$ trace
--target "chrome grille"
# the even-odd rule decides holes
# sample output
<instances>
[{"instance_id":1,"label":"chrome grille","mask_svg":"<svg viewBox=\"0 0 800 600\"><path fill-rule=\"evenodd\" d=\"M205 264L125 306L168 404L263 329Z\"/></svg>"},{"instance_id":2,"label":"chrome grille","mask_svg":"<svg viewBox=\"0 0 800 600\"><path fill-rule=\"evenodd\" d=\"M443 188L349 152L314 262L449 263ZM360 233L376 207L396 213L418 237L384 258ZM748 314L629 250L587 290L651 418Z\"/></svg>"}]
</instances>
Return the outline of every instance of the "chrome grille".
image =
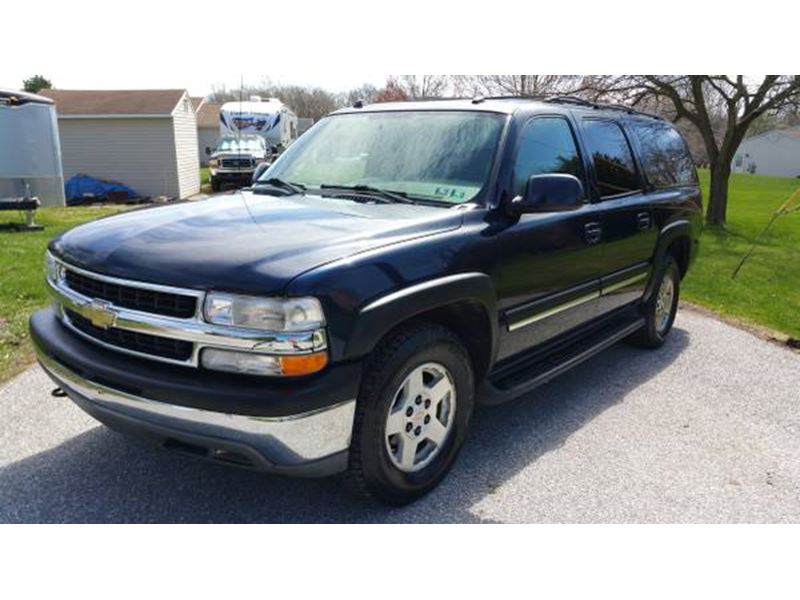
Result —
<instances>
[{"instance_id":1,"label":"chrome grille","mask_svg":"<svg viewBox=\"0 0 800 600\"><path fill-rule=\"evenodd\" d=\"M231 159L222 158L220 162L221 167L228 168L249 168L253 166L253 160L248 158L229 158Z\"/></svg>"},{"instance_id":2,"label":"chrome grille","mask_svg":"<svg viewBox=\"0 0 800 600\"><path fill-rule=\"evenodd\" d=\"M119 329L113 327L106 329L94 326L89 319L85 318L71 310L65 309L64 312L74 328L88 336L107 344L141 354L152 355L178 361L188 361L192 358L193 344L190 342Z\"/></svg>"},{"instance_id":3,"label":"chrome grille","mask_svg":"<svg viewBox=\"0 0 800 600\"><path fill-rule=\"evenodd\" d=\"M192 318L197 310L197 301L195 297L157 291L136 287L121 285L82 274L67 268L65 275L65 282L68 287L83 296L105 300L110 302L117 306L150 313L179 318Z\"/></svg>"}]
</instances>

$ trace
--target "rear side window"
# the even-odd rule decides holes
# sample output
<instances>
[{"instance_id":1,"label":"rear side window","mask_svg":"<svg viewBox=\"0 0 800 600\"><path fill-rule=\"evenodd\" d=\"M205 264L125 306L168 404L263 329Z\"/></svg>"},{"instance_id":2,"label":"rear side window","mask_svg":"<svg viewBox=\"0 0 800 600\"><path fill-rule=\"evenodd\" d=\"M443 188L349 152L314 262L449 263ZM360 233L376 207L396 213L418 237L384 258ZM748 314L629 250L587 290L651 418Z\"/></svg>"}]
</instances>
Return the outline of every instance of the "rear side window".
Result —
<instances>
[{"instance_id":1,"label":"rear side window","mask_svg":"<svg viewBox=\"0 0 800 600\"><path fill-rule=\"evenodd\" d=\"M583 124L583 128L586 144L594 165L600 196L604 198L630 193L641 189L641 185L638 177L632 152L622 130L618 124L610 121L586 120Z\"/></svg>"},{"instance_id":2,"label":"rear side window","mask_svg":"<svg viewBox=\"0 0 800 600\"><path fill-rule=\"evenodd\" d=\"M531 176L550 173L569 174L581 178L580 161L575 141L569 124L565 119L558 117L539 117L528 122L523 130L515 161L513 194L523 195L528 180Z\"/></svg>"},{"instance_id":3,"label":"rear side window","mask_svg":"<svg viewBox=\"0 0 800 600\"><path fill-rule=\"evenodd\" d=\"M631 126L639 142L643 169L649 182L656 188L665 188L683 185L697 185L697 179L694 164L686 144L680 134L672 127L666 123L653 121L655 122L634 122Z\"/></svg>"}]
</instances>

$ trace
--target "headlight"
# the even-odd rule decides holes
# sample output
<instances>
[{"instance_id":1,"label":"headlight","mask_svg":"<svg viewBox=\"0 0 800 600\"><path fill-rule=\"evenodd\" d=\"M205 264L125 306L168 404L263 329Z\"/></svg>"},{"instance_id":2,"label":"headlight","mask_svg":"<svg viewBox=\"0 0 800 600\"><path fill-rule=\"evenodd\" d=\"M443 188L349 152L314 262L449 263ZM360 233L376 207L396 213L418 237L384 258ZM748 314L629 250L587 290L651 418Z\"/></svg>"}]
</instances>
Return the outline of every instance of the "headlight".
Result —
<instances>
[{"instance_id":1,"label":"headlight","mask_svg":"<svg viewBox=\"0 0 800 600\"><path fill-rule=\"evenodd\" d=\"M60 283L64 276L64 269L61 263L55 259L48 250L45 254L45 276L48 281L54 284Z\"/></svg>"},{"instance_id":2,"label":"headlight","mask_svg":"<svg viewBox=\"0 0 800 600\"><path fill-rule=\"evenodd\" d=\"M296 331L307 331L324 327L325 321L322 306L316 298L291 298L287 299L267 298L219 293L209 293L206 297L204 308L205 318L209 323L277 332Z\"/></svg>"},{"instance_id":3,"label":"headlight","mask_svg":"<svg viewBox=\"0 0 800 600\"><path fill-rule=\"evenodd\" d=\"M251 351L205 348L201 354L201 365L209 369L249 374L286 376L311 374L324 368L328 361L324 332L325 320L320 302L314 298L268 298L211 292L207 294L204 305L204 314L206 321L218 325L268 331L275 333L312 332L315 340L313 352L272 355Z\"/></svg>"},{"instance_id":4,"label":"headlight","mask_svg":"<svg viewBox=\"0 0 800 600\"><path fill-rule=\"evenodd\" d=\"M210 167L218 167L219 165L219 160L214 158L210 159L209 158L208 165Z\"/></svg>"}]
</instances>

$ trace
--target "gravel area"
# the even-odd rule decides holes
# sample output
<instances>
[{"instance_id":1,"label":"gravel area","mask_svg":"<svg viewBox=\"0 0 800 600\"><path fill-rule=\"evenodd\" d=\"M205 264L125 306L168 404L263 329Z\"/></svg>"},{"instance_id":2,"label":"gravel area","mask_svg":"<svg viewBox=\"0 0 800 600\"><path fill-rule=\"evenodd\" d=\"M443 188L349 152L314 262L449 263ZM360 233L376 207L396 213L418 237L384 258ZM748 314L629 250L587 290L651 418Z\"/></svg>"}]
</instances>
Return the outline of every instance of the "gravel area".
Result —
<instances>
[{"instance_id":1,"label":"gravel area","mask_svg":"<svg viewBox=\"0 0 800 600\"><path fill-rule=\"evenodd\" d=\"M478 409L466 444L452 472L438 489L412 506L393 510L366 504L348 495L341 479L305 480L268 476L208 463L147 446L101 426L66 399L49 396L54 384L35 366L0 389L0 522L671 522L800 522L800 355L701 314L682 310L667 344L658 351L643 351L619 344L524 398L501 407Z\"/></svg>"}]
</instances>

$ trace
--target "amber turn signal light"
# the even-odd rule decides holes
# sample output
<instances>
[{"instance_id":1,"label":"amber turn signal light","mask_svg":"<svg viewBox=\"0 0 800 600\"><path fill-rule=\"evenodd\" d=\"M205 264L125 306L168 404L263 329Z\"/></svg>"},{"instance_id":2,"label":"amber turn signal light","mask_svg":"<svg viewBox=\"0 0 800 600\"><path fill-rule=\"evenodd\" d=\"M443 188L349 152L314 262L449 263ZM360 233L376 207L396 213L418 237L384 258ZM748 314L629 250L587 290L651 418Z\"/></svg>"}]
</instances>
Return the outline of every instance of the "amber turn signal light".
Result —
<instances>
[{"instance_id":1,"label":"amber turn signal light","mask_svg":"<svg viewBox=\"0 0 800 600\"><path fill-rule=\"evenodd\" d=\"M322 369L326 366L328 361L327 352L319 352L310 354L291 356L284 356L280 357L281 370L284 375L302 375L314 373Z\"/></svg>"}]
</instances>

